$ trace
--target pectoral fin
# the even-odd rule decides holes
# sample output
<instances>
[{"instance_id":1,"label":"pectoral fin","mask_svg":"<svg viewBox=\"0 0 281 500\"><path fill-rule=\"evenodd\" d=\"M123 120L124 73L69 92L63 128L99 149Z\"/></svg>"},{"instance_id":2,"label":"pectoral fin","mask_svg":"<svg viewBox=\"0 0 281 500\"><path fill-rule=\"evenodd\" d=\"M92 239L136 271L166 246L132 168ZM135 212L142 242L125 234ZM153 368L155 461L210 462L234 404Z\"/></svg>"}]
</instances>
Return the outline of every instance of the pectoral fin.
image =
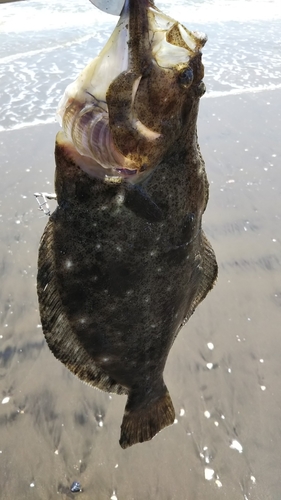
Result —
<instances>
[{"instance_id":1,"label":"pectoral fin","mask_svg":"<svg viewBox=\"0 0 281 500\"><path fill-rule=\"evenodd\" d=\"M131 184L127 183L127 186L125 198L124 205L128 208L138 216L143 218L150 222L158 222L162 220L164 216L162 211L160 207L156 204L148 194L140 185L136 184Z\"/></svg>"}]
</instances>

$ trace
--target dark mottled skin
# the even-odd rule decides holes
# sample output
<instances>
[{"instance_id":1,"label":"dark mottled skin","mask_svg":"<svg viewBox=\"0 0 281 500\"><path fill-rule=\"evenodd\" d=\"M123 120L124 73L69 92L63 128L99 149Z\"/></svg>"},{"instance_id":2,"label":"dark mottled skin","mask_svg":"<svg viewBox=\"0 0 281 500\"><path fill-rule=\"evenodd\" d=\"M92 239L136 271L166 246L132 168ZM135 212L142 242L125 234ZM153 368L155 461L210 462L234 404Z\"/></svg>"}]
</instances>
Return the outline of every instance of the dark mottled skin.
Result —
<instances>
[{"instance_id":1,"label":"dark mottled skin","mask_svg":"<svg viewBox=\"0 0 281 500\"><path fill-rule=\"evenodd\" d=\"M193 85L182 89L176 112L177 128L172 141L167 138L165 149L160 161L147 177L135 184L125 180L119 183L111 183L101 179L92 179L78 167L62 133L58 134L56 148L56 188L58 207L50 218L42 238L39 255L38 292L43 331L54 355L83 380L106 391L129 395L122 427L120 444L123 448L150 439L160 430L174 421L174 409L163 379L163 372L169 351L180 328L212 287L217 275L217 267L214 254L201 228L201 218L208 200L208 185L204 165L197 142L196 124L199 99L202 92L202 73L201 58L196 56Z\"/></svg>"}]
</instances>

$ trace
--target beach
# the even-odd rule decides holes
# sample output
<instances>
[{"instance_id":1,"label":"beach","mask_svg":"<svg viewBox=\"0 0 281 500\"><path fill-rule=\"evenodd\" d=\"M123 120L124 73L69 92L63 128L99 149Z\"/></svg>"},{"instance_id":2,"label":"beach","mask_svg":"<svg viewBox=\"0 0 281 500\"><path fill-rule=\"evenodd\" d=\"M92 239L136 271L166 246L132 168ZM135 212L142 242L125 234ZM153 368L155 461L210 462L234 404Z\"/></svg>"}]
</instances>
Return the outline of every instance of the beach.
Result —
<instances>
[{"instance_id":1,"label":"beach","mask_svg":"<svg viewBox=\"0 0 281 500\"><path fill-rule=\"evenodd\" d=\"M210 199L203 220L203 227L216 253L219 266L219 278L215 287L181 331L171 350L165 370L164 377L176 409L176 422L148 442L123 451L118 444L120 429L126 398L97 391L78 380L51 354L44 339L40 322L36 292L37 254L39 242L48 218L39 211L33 192L53 192L55 135L60 126L55 120L56 105L66 85L100 48L114 25L114 20L102 13L96 17L96 33L91 35L90 11L95 8L80 0L79 11L53 1L41 10L40 2L28 1L0 6L0 69L3 113L0 118L0 157L1 161L0 236L1 275L0 302L0 460L1 500L26 500L81 499L88 500L279 500L281 488L279 465L281 450L281 337L280 333L281 315L280 251L281 183L280 179L281 71L278 65L281 17L239 20L224 11L219 21L195 17L203 2L177 5L183 18L190 16L191 26L209 33L209 40L203 52L207 93L201 100L198 123L199 140L210 184ZM22 14L26 16L27 31L12 28ZM73 481L79 481L83 491L75 494L69 490ZM44 28L44 8L54 24ZM32 32L32 19L36 20L38 29ZM57 28L62 21L61 12L65 17L65 25ZM50 201L51 212L55 209L56 201ZM205 1L206 10L215 4ZM258 1L254 17L262 6ZM75 15L78 22L71 28ZM157 4L163 9L167 4Z\"/></svg>"}]
</instances>

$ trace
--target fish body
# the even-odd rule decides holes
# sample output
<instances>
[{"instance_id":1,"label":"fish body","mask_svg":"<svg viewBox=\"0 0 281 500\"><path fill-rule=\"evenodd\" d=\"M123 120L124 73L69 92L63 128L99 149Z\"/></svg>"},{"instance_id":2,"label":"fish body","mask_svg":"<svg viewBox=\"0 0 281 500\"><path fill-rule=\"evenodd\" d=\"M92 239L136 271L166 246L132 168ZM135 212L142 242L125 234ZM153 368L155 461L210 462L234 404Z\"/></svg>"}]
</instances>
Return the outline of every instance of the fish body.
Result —
<instances>
[{"instance_id":1,"label":"fish body","mask_svg":"<svg viewBox=\"0 0 281 500\"><path fill-rule=\"evenodd\" d=\"M204 90L200 49L194 49L184 62L171 63L169 69L155 62L151 32L154 21L148 20L151 12L163 19L156 8L146 1L131 0L123 17L129 16L128 39L128 68L116 75L107 86L105 98L94 96L94 118L98 110L106 124L110 151L115 153L98 162L95 147L92 158L77 151L74 138L67 135L68 125L57 135L55 152L56 166L55 188L58 206L49 219L40 243L38 267L38 294L43 331L49 346L55 356L82 380L102 390L128 396L121 429L120 445L124 448L150 439L163 428L174 422L175 414L172 402L162 376L169 351L180 329L212 287L218 274L214 253L202 230L201 223L208 199L208 183L198 143L196 126L199 100ZM78 91L72 96L66 95L65 113L75 105L80 111L71 114L82 120L81 130L85 131L89 102L86 96L86 115L81 113L82 106ZM170 31L180 26L172 20ZM95 74L90 84L92 90L95 84Z\"/></svg>"}]
</instances>

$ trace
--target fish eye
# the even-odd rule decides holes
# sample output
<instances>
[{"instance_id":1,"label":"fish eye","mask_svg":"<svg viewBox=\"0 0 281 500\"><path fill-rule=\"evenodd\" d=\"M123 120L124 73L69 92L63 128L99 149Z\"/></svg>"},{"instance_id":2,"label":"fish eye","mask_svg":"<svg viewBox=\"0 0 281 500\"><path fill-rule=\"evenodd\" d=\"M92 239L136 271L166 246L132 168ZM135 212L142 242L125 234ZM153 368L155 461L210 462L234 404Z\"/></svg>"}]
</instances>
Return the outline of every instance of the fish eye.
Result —
<instances>
[{"instance_id":1,"label":"fish eye","mask_svg":"<svg viewBox=\"0 0 281 500\"><path fill-rule=\"evenodd\" d=\"M180 84L185 86L191 84L193 79L193 72L191 68L189 67L187 67L180 71L178 78Z\"/></svg>"}]
</instances>

